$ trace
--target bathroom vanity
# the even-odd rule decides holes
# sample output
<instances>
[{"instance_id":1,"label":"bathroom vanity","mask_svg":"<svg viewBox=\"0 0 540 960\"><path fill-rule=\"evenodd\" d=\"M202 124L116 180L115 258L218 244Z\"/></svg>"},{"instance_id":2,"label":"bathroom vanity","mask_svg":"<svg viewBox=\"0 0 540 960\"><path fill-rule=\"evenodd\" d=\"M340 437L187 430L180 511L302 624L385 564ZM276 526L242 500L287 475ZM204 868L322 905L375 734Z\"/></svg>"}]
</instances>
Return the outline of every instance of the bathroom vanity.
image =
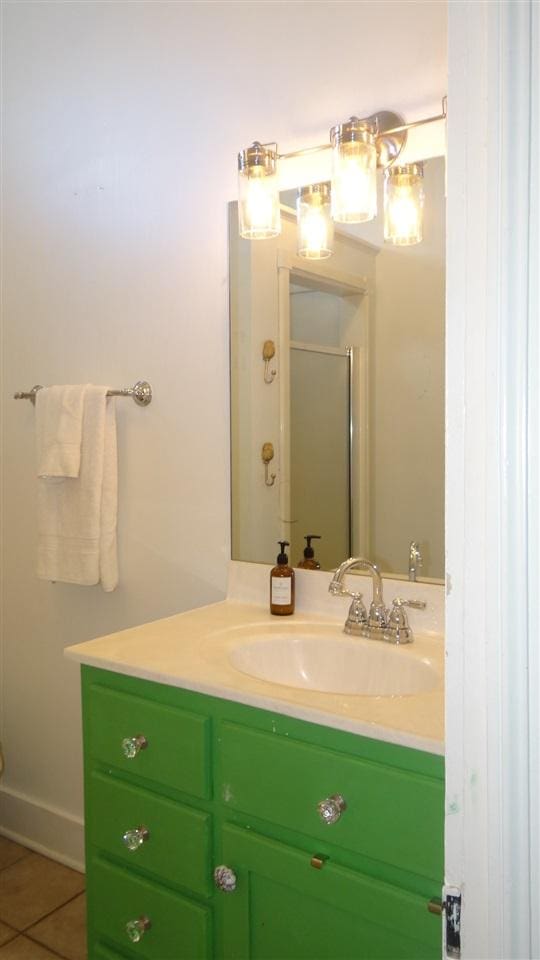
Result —
<instances>
[{"instance_id":1,"label":"bathroom vanity","mask_svg":"<svg viewBox=\"0 0 540 960\"><path fill-rule=\"evenodd\" d=\"M231 654L254 633L261 644L286 627L259 606L228 601L70 648L67 654L81 661L83 676L89 960L140 957L150 960L314 960L438 958L441 950L441 920L427 905L442 894L443 860L442 650L440 640L425 636L395 653L431 664L436 682L430 689L403 696L363 696L293 688L240 673ZM286 628L303 636L327 629L329 644L340 642L337 624L302 612Z\"/></svg>"},{"instance_id":2,"label":"bathroom vanity","mask_svg":"<svg viewBox=\"0 0 540 960\"><path fill-rule=\"evenodd\" d=\"M172 687L85 667L83 672L86 772L87 854L90 956L115 956L114 950L158 960L192 960L217 956L241 958L415 958L440 956L440 923L427 909L428 900L440 894L442 875L443 766L442 758ZM228 868L215 876L217 866Z\"/></svg>"}]
</instances>

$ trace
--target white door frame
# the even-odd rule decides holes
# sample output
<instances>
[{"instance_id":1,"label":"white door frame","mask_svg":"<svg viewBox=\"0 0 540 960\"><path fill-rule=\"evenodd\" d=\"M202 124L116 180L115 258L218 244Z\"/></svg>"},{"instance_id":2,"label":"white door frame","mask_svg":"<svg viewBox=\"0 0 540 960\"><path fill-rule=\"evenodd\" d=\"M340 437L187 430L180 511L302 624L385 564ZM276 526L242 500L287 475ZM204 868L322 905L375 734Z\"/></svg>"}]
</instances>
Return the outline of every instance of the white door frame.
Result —
<instances>
[{"instance_id":1,"label":"white door frame","mask_svg":"<svg viewBox=\"0 0 540 960\"><path fill-rule=\"evenodd\" d=\"M540 622L538 419L539 404L538 219L539 4L534 0L451 0L449 10L447 367L447 714L446 883L463 888L462 957L469 958L540 958L540 842L539 838Z\"/></svg>"}]
</instances>

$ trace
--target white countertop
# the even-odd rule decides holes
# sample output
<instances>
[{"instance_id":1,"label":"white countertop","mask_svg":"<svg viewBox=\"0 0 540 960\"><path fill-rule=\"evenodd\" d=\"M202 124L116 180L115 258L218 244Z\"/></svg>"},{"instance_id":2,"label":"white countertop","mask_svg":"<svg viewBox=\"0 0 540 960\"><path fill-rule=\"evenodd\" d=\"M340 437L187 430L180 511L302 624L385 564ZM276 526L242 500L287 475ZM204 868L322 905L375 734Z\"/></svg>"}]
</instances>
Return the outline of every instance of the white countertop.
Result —
<instances>
[{"instance_id":1,"label":"white countertop","mask_svg":"<svg viewBox=\"0 0 540 960\"><path fill-rule=\"evenodd\" d=\"M426 693L396 696L342 695L295 688L253 678L236 670L229 662L229 652L238 642L239 635L245 639L251 628L276 630L278 623L312 626L327 622L334 629L341 626L344 621L302 611L290 617L279 618L271 615L265 605L228 600L129 629L67 648L66 655L80 663L195 691L377 739L438 754L444 754L444 645L440 636L417 633L414 643L397 648L399 656L429 659L436 671L438 680L434 688Z\"/></svg>"}]
</instances>

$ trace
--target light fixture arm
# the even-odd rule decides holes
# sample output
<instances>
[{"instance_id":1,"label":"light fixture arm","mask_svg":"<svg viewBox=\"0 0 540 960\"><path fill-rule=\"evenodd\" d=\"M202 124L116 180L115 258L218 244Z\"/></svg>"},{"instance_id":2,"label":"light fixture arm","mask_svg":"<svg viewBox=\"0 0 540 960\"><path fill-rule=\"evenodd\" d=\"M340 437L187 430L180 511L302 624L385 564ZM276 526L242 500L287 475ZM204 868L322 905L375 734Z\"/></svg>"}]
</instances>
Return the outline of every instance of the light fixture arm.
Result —
<instances>
[{"instance_id":1,"label":"light fixture arm","mask_svg":"<svg viewBox=\"0 0 540 960\"><path fill-rule=\"evenodd\" d=\"M277 153L278 159L291 159L297 157L304 156L320 152L331 148L331 144L329 143L307 148L303 148L295 151L284 153Z\"/></svg>"},{"instance_id":2,"label":"light fixture arm","mask_svg":"<svg viewBox=\"0 0 540 960\"><path fill-rule=\"evenodd\" d=\"M371 115L365 119L376 126L376 138L378 146L388 138L394 138L396 145L393 149L387 150L387 154L396 153L389 159L379 164L385 166L395 161L406 143L406 135L400 145L396 134L406 134L409 130L417 127L447 119L447 96L443 96L442 101L442 110L440 114L407 123L399 123L400 115L387 111L382 111ZM263 144L267 147L275 147L278 159L291 159L317 153L331 148L331 143L324 144L283 153L277 153L277 144Z\"/></svg>"},{"instance_id":3,"label":"light fixture arm","mask_svg":"<svg viewBox=\"0 0 540 960\"><path fill-rule=\"evenodd\" d=\"M384 131L385 135L393 134L405 131L424 125L447 119L447 96L442 97L442 111L440 114L429 117L401 125ZM377 117L377 113L373 117L367 119L373 119Z\"/></svg>"}]
</instances>

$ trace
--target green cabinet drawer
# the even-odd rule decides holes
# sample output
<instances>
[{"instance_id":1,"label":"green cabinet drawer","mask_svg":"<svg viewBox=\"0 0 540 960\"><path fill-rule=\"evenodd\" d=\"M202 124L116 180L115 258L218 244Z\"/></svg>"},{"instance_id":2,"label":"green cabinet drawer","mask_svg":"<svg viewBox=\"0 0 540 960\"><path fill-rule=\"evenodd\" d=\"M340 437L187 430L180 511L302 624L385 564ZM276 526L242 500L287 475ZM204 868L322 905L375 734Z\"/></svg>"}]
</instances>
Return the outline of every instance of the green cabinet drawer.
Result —
<instances>
[{"instance_id":1,"label":"green cabinet drawer","mask_svg":"<svg viewBox=\"0 0 540 960\"><path fill-rule=\"evenodd\" d=\"M223 940L223 957L227 960L369 960L438 960L441 955L441 919L428 912L424 898L327 861L321 869L314 869L309 854L239 827L225 825L223 832L222 860L236 873L236 891L219 895L216 903Z\"/></svg>"},{"instance_id":2,"label":"green cabinet drawer","mask_svg":"<svg viewBox=\"0 0 540 960\"><path fill-rule=\"evenodd\" d=\"M88 893L89 900L90 940L104 938L124 948L132 948L143 960L208 960L212 956L210 929L210 909L139 877L135 877L125 870L115 867L98 857L92 857L89 872L91 880ZM132 945L126 930L126 924L142 917L147 917L151 924L138 943Z\"/></svg>"},{"instance_id":3,"label":"green cabinet drawer","mask_svg":"<svg viewBox=\"0 0 540 960\"><path fill-rule=\"evenodd\" d=\"M85 705L87 749L91 758L125 771L201 798L208 798L210 794L209 718L167 705L114 690L98 684L90 684ZM143 735L148 745L129 759L123 753L123 740Z\"/></svg>"},{"instance_id":4,"label":"green cabinet drawer","mask_svg":"<svg viewBox=\"0 0 540 960\"><path fill-rule=\"evenodd\" d=\"M116 951L112 950L104 944L98 942L89 946L89 960L125 960L125 954L121 954Z\"/></svg>"},{"instance_id":5,"label":"green cabinet drawer","mask_svg":"<svg viewBox=\"0 0 540 960\"><path fill-rule=\"evenodd\" d=\"M196 810L93 770L87 779L87 814L88 834L94 846L124 861L126 865L150 872L174 885L179 885L207 897L213 891L210 884L211 870L210 858L211 828L211 816ZM131 851L123 841L124 833L142 826L148 830L148 839Z\"/></svg>"},{"instance_id":6,"label":"green cabinet drawer","mask_svg":"<svg viewBox=\"0 0 540 960\"><path fill-rule=\"evenodd\" d=\"M439 882L443 871L443 785L441 781L405 770L393 768L310 744L224 722L219 731L220 748L217 787L223 803L228 807L307 835L317 841L322 841ZM319 802L335 794L343 796L347 806L337 822L328 825L322 821L317 808Z\"/></svg>"}]
</instances>

